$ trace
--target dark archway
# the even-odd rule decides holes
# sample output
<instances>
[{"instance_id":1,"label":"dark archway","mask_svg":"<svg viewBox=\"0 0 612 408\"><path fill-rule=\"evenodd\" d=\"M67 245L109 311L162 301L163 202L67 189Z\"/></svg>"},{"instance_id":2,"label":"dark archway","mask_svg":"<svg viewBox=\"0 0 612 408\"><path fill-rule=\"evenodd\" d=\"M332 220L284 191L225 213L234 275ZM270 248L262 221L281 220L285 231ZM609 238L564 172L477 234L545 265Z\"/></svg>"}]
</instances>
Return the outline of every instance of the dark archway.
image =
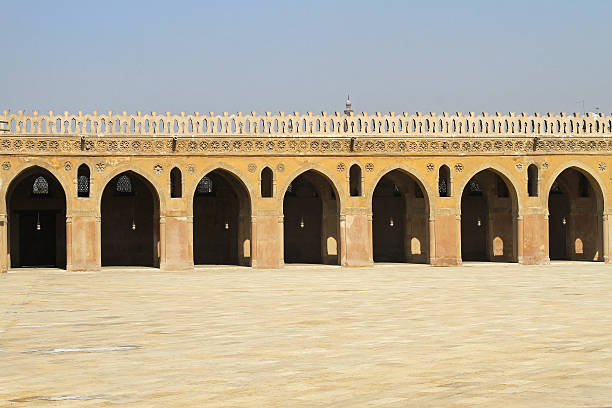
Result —
<instances>
[{"instance_id":1,"label":"dark archway","mask_svg":"<svg viewBox=\"0 0 612 408\"><path fill-rule=\"evenodd\" d=\"M101 202L101 256L102 266L144 266L159 267L160 258L159 197L155 188L147 179L132 171L126 171L116 176L107 183L103 192Z\"/></svg>"},{"instance_id":2,"label":"dark archway","mask_svg":"<svg viewBox=\"0 0 612 408\"><path fill-rule=\"evenodd\" d=\"M427 263L429 259L429 232L428 227L429 209L428 200L423 187L414 177L400 170L393 170L383 176L374 189L372 200L372 208L373 258L374 262L404 262Z\"/></svg>"},{"instance_id":3,"label":"dark archway","mask_svg":"<svg viewBox=\"0 0 612 408\"><path fill-rule=\"evenodd\" d=\"M23 171L12 181L8 188L6 199L8 215L8 237L9 267L54 267L65 268L67 256L66 245L66 197L65 192L58 180L48 171L38 166L34 166Z\"/></svg>"},{"instance_id":4,"label":"dark archway","mask_svg":"<svg viewBox=\"0 0 612 408\"><path fill-rule=\"evenodd\" d=\"M284 263L309 263L340 264L339 247L339 215L340 207L337 191L330 180L321 173L314 170L309 170L296 177L288 187L283 200L284 230Z\"/></svg>"},{"instance_id":5,"label":"dark archway","mask_svg":"<svg viewBox=\"0 0 612 408\"><path fill-rule=\"evenodd\" d=\"M199 181L194 192L193 207L193 244L194 264L242 265L251 266L251 203L248 191L240 179L226 170L218 169L209 173Z\"/></svg>"},{"instance_id":6,"label":"dark archway","mask_svg":"<svg viewBox=\"0 0 612 408\"><path fill-rule=\"evenodd\" d=\"M549 259L554 260L564 260L603 261L603 196L598 184L586 174L577 169L569 168L560 173L553 183L548 196L549 224Z\"/></svg>"},{"instance_id":7,"label":"dark archway","mask_svg":"<svg viewBox=\"0 0 612 408\"><path fill-rule=\"evenodd\" d=\"M484 261L517 262L517 223L518 207L516 189L499 174L491 170L483 170L472 177L464 188L461 200L461 252L463 261Z\"/></svg>"}]
</instances>

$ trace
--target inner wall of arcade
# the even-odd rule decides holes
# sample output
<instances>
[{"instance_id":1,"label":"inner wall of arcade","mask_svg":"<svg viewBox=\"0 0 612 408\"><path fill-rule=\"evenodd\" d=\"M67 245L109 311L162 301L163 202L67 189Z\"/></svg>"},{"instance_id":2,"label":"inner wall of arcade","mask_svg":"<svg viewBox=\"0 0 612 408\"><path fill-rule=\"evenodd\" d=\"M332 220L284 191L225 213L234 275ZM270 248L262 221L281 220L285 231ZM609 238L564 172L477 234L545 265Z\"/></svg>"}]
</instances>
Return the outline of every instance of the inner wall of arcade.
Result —
<instances>
[{"instance_id":1,"label":"inner wall of arcade","mask_svg":"<svg viewBox=\"0 0 612 408\"><path fill-rule=\"evenodd\" d=\"M465 261L509 262L544 264L556 259L611 262L610 174L612 143L609 134L565 134L564 149L545 141L556 141L556 135L535 135L483 134L465 135L382 133L361 133L338 127L335 134L293 134L288 136L257 133L228 140L225 134L171 135L85 134L26 132L8 121L7 132L0 133L1 199L0 216L1 239L0 270L21 267L58 267L70 270L96 270L106 266L145 266L171 270L191 269L196 265L240 265L258 268L280 268L286 263L318 263L347 266L365 266L377 262L414 262L440 266L457 265ZM456 150L438 147L455 140L461 142ZM340 148L323 149L338 140Z\"/></svg>"}]
</instances>

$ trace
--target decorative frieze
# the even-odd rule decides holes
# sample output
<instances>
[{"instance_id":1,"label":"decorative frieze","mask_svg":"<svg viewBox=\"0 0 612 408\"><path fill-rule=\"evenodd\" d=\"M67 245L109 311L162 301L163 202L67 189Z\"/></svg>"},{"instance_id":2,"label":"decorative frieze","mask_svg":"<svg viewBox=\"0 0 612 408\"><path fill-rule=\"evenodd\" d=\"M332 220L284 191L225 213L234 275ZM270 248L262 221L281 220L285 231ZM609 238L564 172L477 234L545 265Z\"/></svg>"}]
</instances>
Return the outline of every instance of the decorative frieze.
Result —
<instances>
[{"instance_id":1,"label":"decorative frieze","mask_svg":"<svg viewBox=\"0 0 612 408\"><path fill-rule=\"evenodd\" d=\"M612 151L612 137L590 137L533 139L512 137L491 139L459 138L441 138L369 137L357 138L351 142L350 138L320 137L278 138L280 137L242 138L235 139L196 137L185 140L178 139L174 149L172 138L109 138L103 143L84 143L82 148L81 138L55 136L0 138L0 154L55 155L161 155L167 156L175 154L188 155L294 155L298 154L321 155L414 155L509 154L558 153L599 154Z\"/></svg>"}]
</instances>

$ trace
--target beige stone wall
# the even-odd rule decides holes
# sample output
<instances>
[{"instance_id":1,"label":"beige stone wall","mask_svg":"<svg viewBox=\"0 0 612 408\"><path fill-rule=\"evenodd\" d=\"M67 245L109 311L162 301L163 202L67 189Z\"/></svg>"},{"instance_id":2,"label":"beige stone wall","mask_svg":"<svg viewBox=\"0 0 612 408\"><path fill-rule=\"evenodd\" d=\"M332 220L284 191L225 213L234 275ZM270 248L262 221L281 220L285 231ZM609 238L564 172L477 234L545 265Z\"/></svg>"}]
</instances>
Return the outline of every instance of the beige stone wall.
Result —
<instances>
[{"instance_id":1,"label":"beige stone wall","mask_svg":"<svg viewBox=\"0 0 612 408\"><path fill-rule=\"evenodd\" d=\"M600 247L593 259L612 261L610 237L612 144L609 117L553 115L542 116L370 115L266 115L262 116L126 115L27 115L5 113L4 119L9 123L9 132L0 133L0 242L2 271L8 268L7 202L5 198L11 182L23 171L36 165L51 172L63 187L66 195L67 268L71 270L100 268L100 224L102 191L113 177L127 170L137 173L150 182L159 197L159 264L162 269L187 269L193 266L193 198L198 181L213 170L223 169L244 187L250 205L250 240L247 234L249 219L241 219L243 250L249 256L251 266L259 268L275 268L283 265L283 198L288 186L298 176L308 170L319 172L334 190L339 209L336 237L339 264L350 266L369 265L372 261L372 195L379 180L392 170L401 170L420 183L429 208L428 223L427 261L435 265L461 264L461 206L462 192L472 176L487 169L501 177L510 188L516 260L523 263L544 263L548 261L548 196L553 182L565 169L574 168L587 175L597 199L594 227L601 236ZM91 195L87 198L77 197L77 168L84 163L90 168ZM362 169L362 196L351 196L349 190L349 169L355 163ZM450 197L438 197L438 170L443 163L450 168ZM182 172L182 198L170 198L170 170L177 166ZM527 168L531 163L538 166L538 197L529 197L527 190ZM273 170L272 198L261 197L261 171L265 166ZM354 130L358 120L362 120L360 130ZM153 134L153 121L159 132ZM243 252L242 263L249 263Z\"/></svg>"}]
</instances>

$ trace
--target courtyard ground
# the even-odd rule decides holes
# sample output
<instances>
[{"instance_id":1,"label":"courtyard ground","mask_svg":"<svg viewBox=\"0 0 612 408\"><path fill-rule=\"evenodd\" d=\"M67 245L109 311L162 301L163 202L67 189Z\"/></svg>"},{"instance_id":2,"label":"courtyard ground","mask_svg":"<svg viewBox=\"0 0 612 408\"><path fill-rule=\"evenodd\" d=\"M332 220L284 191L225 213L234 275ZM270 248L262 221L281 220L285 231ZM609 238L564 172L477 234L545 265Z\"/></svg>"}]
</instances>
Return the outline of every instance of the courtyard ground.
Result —
<instances>
[{"instance_id":1,"label":"courtyard ground","mask_svg":"<svg viewBox=\"0 0 612 408\"><path fill-rule=\"evenodd\" d=\"M292 265L280 270L255 270L237 267L206 267L187 272L164 272L148 269L108 269L93 273L72 273L54 270L17 270L0 276L0 406L132 407L612 407L612 266L599 263L558 263L545 266L524 266L505 264L471 264L455 268L382 264L372 268L344 269L338 267Z\"/></svg>"}]
</instances>

